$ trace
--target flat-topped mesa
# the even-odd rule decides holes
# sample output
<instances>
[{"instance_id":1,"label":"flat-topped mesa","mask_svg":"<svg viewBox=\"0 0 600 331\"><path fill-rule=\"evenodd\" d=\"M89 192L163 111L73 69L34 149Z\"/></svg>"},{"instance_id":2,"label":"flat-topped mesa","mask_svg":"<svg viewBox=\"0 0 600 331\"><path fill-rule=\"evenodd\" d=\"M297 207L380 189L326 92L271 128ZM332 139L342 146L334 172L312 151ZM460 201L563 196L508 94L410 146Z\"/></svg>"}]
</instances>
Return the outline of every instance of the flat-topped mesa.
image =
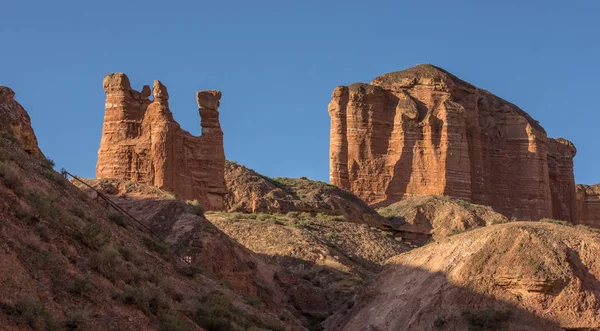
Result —
<instances>
[{"instance_id":1,"label":"flat-topped mesa","mask_svg":"<svg viewBox=\"0 0 600 331\"><path fill-rule=\"evenodd\" d=\"M409 196L429 194L450 196L493 207L497 211L509 217L537 220L544 217L573 220L576 212L572 161L576 150L569 141L548 139L545 130L525 112L514 105L484 90L480 89L433 65L420 65L409 69L379 76L369 84L358 83L335 88L328 110L331 117L330 166L330 181L341 188L353 192L373 206L385 206Z\"/></svg>"},{"instance_id":2,"label":"flat-topped mesa","mask_svg":"<svg viewBox=\"0 0 600 331\"><path fill-rule=\"evenodd\" d=\"M149 184L173 193L184 199L197 200L210 210L219 210L223 208L223 197L226 192L224 173L225 160L223 144L223 134L220 127L218 109L221 93L217 91L201 91L198 95L214 95L210 109L198 100L200 108L202 135L197 137L182 129L174 119L168 104L169 96L166 86L156 79L152 89L148 86L144 86L141 92L132 89L128 77L122 73L114 73L106 76L103 83L106 96L104 123L96 170L96 177L122 179ZM153 101L148 98L153 95Z\"/></svg>"},{"instance_id":3,"label":"flat-topped mesa","mask_svg":"<svg viewBox=\"0 0 600 331\"><path fill-rule=\"evenodd\" d=\"M593 227L600 228L600 183L593 185L584 185L580 184L576 185L577 199L577 208L578 224L588 225Z\"/></svg>"},{"instance_id":4,"label":"flat-topped mesa","mask_svg":"<svg viewBox=\"0 0 600 331\"><path fill-rule=\"evenodd\" d=\"M36 136L31 126L31 121L29 115L21 105L14 99L15 93L10 87L0 86L0 134L7 134L13 137L15 141L19 143L24 150L31 154L39 155L43 155L39 148Z\"/></svg>"}]
</instances>

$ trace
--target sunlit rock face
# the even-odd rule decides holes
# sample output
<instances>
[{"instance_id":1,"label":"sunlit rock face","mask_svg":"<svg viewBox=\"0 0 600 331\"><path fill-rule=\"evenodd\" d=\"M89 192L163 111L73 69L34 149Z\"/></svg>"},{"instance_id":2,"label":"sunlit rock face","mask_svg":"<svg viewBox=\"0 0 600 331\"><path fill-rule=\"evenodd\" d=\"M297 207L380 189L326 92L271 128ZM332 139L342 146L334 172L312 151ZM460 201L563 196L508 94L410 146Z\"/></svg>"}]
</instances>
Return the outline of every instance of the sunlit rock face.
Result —
<instances>
[{"instance_id":1,"label":"sunlit rock face","mask_svg":"<svg viewBox=\"0 0 600 331\"><path fill-rule=\"evenodd\" d=\"M577 192L577 209L578 223L598 228L600 228L600 184L592 185L582 185L580 184L576 186Z\"/></svg>"},{"instance_id":2,"label":"sunlit rock face","mask_svg":"<svg viewBox=\"0 0 600 331\"><path fill-rule=\"evenodd\" d=\"M385 206L409 196L429 194L450 196L489 206L509 217L537 220L546 216L570 221L575 218L576 209L572 159L575 155L575 146L563 139L548 139L545 130L525 112L514 105L484 90L478 88L437 67L430 65L420 65L403 71L386 74L376 78L369 84L358 83L348 86L340 86L335 89L328 109L331 117L330 152L330 183L352 192L372 205Z\"/></svg>"},{"instance_id":3,"label":"sunlit rock face","mask_svg":"<svg viewBox=\"0 0 600 331\"><path fill-rule=\"evenodd\" d=\"M223 134L220 127L218 110L221 92L212 90L197 92L197 100L201 119L202 135L197 137L182 129L174 119L168 104L169 96L166 88L159 80L155 81L152 89L148 86L144 86L141 92L132 89L128 77L122 73L115 73L105 76L103 84L106 96L104 123L96 170L96 178L111 178L124 179L149 184L174 193L184 199L196 199L208 209L219 210L223 208L223 197L226 192L224 177L225 158L223 144Z\"/></svg>"}]
</instances>

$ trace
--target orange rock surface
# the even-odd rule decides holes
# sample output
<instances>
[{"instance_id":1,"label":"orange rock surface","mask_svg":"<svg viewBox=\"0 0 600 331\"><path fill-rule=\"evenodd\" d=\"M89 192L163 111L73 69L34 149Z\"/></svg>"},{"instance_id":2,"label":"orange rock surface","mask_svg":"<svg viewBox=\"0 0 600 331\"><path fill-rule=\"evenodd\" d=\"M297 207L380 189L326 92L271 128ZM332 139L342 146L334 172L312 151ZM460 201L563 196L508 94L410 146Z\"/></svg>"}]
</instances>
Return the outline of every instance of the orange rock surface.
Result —
<instances>
[{"instance_id":1,"label":"orange rock surface","mask_svg":"<svg viewBox=\"0 0 600 331\"><path fill-rule=\"evenodd\" d=\"M41 155L42 153L38 146L37 138L31 126L31 121L29 115L19 103L14 99L15 93L10 87L0 86L0 131L5 131L12 135L25 151L31 154Z\"/></svg>"},{"instance_id":2,"label":"orange rock surface","mask_svg":"<svg viewBox=\"0 0 600 331\"><path fill-rule=\"evenodd\" d=\"M577 192L577 207L578 223L598 228L600 228L600 184L592 185L583 185L579 184L576 188Z\"/></svg>"},{"instance_id":3,"label":"orange rock surface","mask_svg":"<svg viewBox=\"0 0 600 331\"><path fill-rule=\"evenodd\" d=\"M330 182L352 192L374 206L385 206L409 196L429 194L450 196L493 207L497 211L509 217L537 220L546 216L571 221L576 213L572 160L575 154L575 146L563 139L555 140L549 139L540 124L516 106L484 90L478 88L437 67L430 65L421 65L402 71L386 74L376 78L369 84L358 83L334 89L328 111L331 117L330 164Z\"/></svg>"},{"instance_id":4,"label":"orange rock surface","mask_svg":"<svg viewBox=\"0 0 600 331\"><path fill-rule=\"evenodd\" d=\"M195 199L211 210L223 209L223 197L226 192L224 177L224 168L225 160L223 144L223 134L220 127L218 110L221 91L203 91L196 93L201 118L202 136L196 137L182 129L174 119L168 104L169 95L165 86L158 80L154 82L154 87L144 86L141 93L132 89L128 77L122 73L114 73L106 76L103 83L106 96L104 124L96 171L97 178L112 178L129 180L149 184L174 193L184 199ZM152 93L153 100L148 99Z\"/></svg>"}]
</instances>

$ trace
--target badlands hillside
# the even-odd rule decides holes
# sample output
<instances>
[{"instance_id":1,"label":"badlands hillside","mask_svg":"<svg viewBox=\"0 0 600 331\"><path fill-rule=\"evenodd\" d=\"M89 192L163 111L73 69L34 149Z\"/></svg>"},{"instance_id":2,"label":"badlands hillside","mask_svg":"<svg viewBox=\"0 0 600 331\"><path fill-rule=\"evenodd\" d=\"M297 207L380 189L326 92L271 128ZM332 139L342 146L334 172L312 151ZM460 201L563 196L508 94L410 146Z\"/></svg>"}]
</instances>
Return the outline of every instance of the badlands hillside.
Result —
<instances>
[{"instance_id":1,"label":"badlands hillside","mask_svg":"<svg viewBox=\"0 0 600 331\"><path fill-rule=\"evenodd\" d=\"M55 171L53 162L40 151L28 113L19 105L12 90L0 86L0 330L235 330L346 330L371 331L426 330L600 330L600 231L598 227L598 186L574 185L572 160L576 149L568 140L547 138L544 129L523 110L434 66L424 65L375 78L371 84L356 84L335 89L329 111L332 118L331 145L331 184L303 178L269 178L235 162L226 161L218 109L222 93L214 90L200 91L196 96L203 134L197 138L182 129L170 112L167 88L159 81L135 91L125 74L106 75L103 84L107 102L95 180Z\"/></svg>"}]
</instances>

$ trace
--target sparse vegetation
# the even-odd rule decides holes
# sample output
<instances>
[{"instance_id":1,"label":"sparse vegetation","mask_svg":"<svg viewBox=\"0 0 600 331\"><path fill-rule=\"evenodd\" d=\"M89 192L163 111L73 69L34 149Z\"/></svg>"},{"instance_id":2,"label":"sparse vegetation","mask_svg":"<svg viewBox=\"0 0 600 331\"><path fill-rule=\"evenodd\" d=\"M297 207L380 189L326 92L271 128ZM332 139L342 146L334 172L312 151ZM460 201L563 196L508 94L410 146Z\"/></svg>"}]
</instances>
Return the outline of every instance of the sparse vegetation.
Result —
<instances>
[{"instance_id":1,"label":"sparse vegetation","mask_svg":"<svg viewBox=\"0 0 600 331\"><path fill-rule=\"evenodd\" d=\"M112 236L110 232L105 232L98 224L92 223L88 223L84 225L83 229L75 231L74 238L79 241L86 246L95 250L101 250L104 246L110 242Z\"/></svg>"},{"instance_id":2,"label":"sparse vegetation","mask_svg":"<svg viewBox=\"0 0 600 331\"><path fill-rule=\"evenodd\" d=\"M234 325L244 324L244 315L236 309L224 295L215 292L202 297L196 305L193 317L197 324L209 331L227 331L235 329Z\"/></svg>"},{"instance_id":3,"label":"sparse vegetation","mask_svg":"<svg viewBox=\"0 0 600 331\"><path fill-rule=\"evenodd\" d=\"M40 165L44 168L52 170L55 166L55 162L52 159L46 158L42 156L41 158L40 156Z\"/></svg>"},{"instance_id":4,"label":"sparse vegetation","mask_svg":"<svg viewBox=\"0 0 600 331\"><path fill-rule=\"evenodd\" d=\"M4 163L0 163L0 178L5 186L10 189L14 191L19 190L23 185L17 171L13 167L8 164Z\"/></svg>"},{"instance_id":5,"label":"sparse vegetation","mask_svg":"<svg viewBox=\"0 0 600 331\"><path fill-rule=\"evenodd\" d=\"M182 319L178 317L170 315L165 315L160 318L160 325L158 330L161 331L186 331L191 330L186 322Z\"/></svg>"},{"instance_id":6,"label":"sparse vegetation","mask_svg":"<svg viewBox=\"0 0 600 331\"><path fill-rule=\"evenodd\" d=\"M124 246L119 246L118 250L122 258L126 261L131 262L133 259L134 252L133 251L131 248Z\"/></svg>"},{"instance_id":7,"label":"sparse vegetation","mask_svg":"<svg viewBox=\"0 0 600 331\"><path fill-rule=\"evenodd\" d=\"M126 228L130 223L130 222L127 216L122 213L118 212L115 211L109 215L109 220L122 227Z\"/></svg>"},{"instance_id":8,"label":"sparse vegetation","mask_svg":"<svg viewBox=\"0 0 600 331\"><path fill-rule=\"evenodd\" d=\"M184 276L192 278L196 275L202 273L202 268L195 266L188 265L176 268L177 273L178 273Z\"/></svg>"},{"instance_id":9,"label":"sparse vegetation","mask_svg":"<svg viewBox=\"0 0 600 331\"><path fill-rule=\"evenodd\" d=\"M205 208L196 200L187 200L186 203L188 207L188 212L199 216L204 217Z\"/></svg>"},{"instance_id":10,"label":"sparse vegetation","mask_svg":"<svg viewBox=\"0 0 600 331\"><path fill-rule=\"evenodd\" d=\"M540 220L540 222L556 224L566 226L572 227L573 225L572 223L560 220L553 219L549 218L544 218Z\"/></svg>"},{"instance_id":11,"label":"sparse vegetation","mask_svg":"<svg viewBox=\"0 0 600 331\"><path fill-rule=\"evenodd\" d=\"M151 251L155 252L159 254L164 255L167 253L167 245L162 242L158 241L158 240L148 236L147 236L143 238L143 242L146 247Z\"/></svg>"},{"instance_id":12,"label":"sparse vegetation","mask_svg":"<svg viewBox=\"0 0 600 331\"><path fill-rule=\"evenodd\" d=\"M257 307L261 307L264 306L264 302L263 301L260 297L256 296L246 296L245 299L245 303L251 306Z\"/></svg>"},{"instance_id":13,"label":"sparse vegetation","mask_svg":"<svg viewBox=\"0 0 600 331\"><path fill-rule=\"evenodd\" d=\"M92 255L90 259L90 267L108 279L114 281L117 279L119 268L122 262L117 251L111 248L108 248L103 250Z\"/></svg>"},{"instance_id":14,"label":"sparse vegetation","mask_svg":"<svg viewBox=\"0 0 600 331\"><path fill-rule=\"evenodd\" d=\"M44 325L44 329L51 329L55 326L52 318L46 309L44 305L40 302L27 297L19 300L15 304L8 312L8 316L9 315L16 317L19 323L27 324L33 328L41 321Z\"/></svg>"},{"instance_id":15,"label":"sparse vegetation","mask_svg":"<svg viewBox=\"0 0 600 331\"><path fill-rule=\"evenodd\" d=\"M41 193L34 191L30 191L27 195L27 201L30 206L38 213L42 215L51 219L55 219L62 214L62 209L56 204L57 198L53 195L45 195Z\"/></svg>"},{"instance_id":16,"label":"sparse vegetation","mask_svg":"<svg viewBox=\"0 0 600 331\"><path fill-rule=\"evenodd\" d=\"M86 276L83 277L77 278L76 278L72 284L67 288L68 292L74 295L83 296L87 294L92 291L95 287L91 280Z\"/></svg>"},{"instance_id":17,"label":"sparse vegetation","mask_svg":"<svg viewBox=\"0 0 600 331\"><path fill-rule=\"evenodd\" d=\"M469 202L461 199L457 199L456 202L460 205L464 207L468 207L472 204Z\"/></svg>"},{"instance_id":18,"label":"sparse vegetation","mask_svg":"<svg viewBox=\"0 0 600 331\"><path fill-rule=\"evenodd\" d=\"M71 311L66 314L66 319L64 322L64 324L68 330L86 330L89 322L91 312L88 309L85 308Z\"/></svg>"},{"instance_id":19,"label":"sparse vegetation","mask_svg":"<svg viewBox=\"0 0 600 331\"><path fill-rule=\"evenodd\" d=\"M294 220L291 225L294 227L303 228L313 225L315 223L310 219L304 219L300 220Z\"/></svg>"}]
</instances>

